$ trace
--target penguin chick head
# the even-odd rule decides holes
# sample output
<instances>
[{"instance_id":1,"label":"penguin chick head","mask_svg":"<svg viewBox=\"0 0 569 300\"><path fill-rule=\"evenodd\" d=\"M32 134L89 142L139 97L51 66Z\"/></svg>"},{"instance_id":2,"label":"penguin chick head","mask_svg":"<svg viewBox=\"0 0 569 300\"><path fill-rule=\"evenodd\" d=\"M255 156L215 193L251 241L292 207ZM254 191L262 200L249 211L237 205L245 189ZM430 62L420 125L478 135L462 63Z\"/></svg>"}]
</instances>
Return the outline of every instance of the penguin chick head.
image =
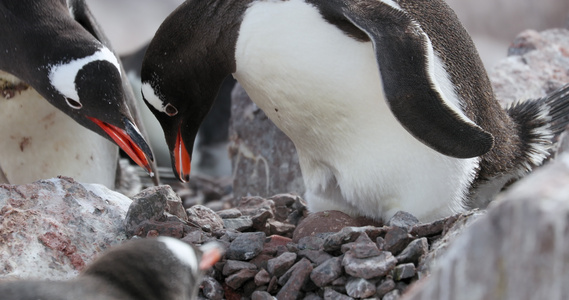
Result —
<instances>
[{"instance_id":1,"label":"penguin chick head","mask_svg":"<svg viewBox=\"0 0 569 300\"><path fill-rule=\"evenodd\" d=\"M115 142L139 165L151 173L150 163L153 159L152 153L148 145L132 119L130 112L126 104L125 96L121 74L121 68L114 54L107 48L103 46L97 51L91 55L50 66L49 75L49 82L51 86L51 97L45 97L56 107L84 126Z\"/></svg>"}]
</instances>

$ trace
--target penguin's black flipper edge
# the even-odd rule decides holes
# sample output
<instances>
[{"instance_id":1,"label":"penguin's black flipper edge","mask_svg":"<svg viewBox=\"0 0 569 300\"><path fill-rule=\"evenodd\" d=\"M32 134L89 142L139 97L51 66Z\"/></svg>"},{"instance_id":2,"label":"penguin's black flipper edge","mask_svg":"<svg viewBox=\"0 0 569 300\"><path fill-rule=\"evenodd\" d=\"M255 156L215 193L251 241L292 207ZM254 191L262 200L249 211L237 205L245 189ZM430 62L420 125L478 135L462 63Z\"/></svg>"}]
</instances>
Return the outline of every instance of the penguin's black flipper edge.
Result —
<instances>
[{"instance_id":1,"label":"penguin's black flipper edge","mask_svg":"<svg viewBox=\"0 0 569 300\"><path fill-rule=\"evenodd\" d=\"M119 57L113 48L109 40L94 17L92 13L84 0L74 0L70 2L73 9L73 16L76 22L77 22L86 30L104 45L112 51L114 52L116 57ZM131 114L134 119L134 122L141 132L146 141L151 141L142 121L139 110L137 101L121 61L119 59L119 63L121 66L121 75L124 93L126 102ZM153 173L152 180L155 185L159 185L160 183L158 171L155 160L149 162Z\"/></svg>"},{"instance_id":2,"label":"penguin's black flipper edge","mask_svg":"<svg viewBox=\"0 0 569 300\"><path fill-rule=\"evenodd\" d=\"M372 41L382 82L386 100L392 112L403 127L422 143L443 154L458 158L469 158L486 154L493 146L493 136L477 125L456 109L446 104L440 91L432 79L432 67L434 56L432 52L429 39L417 23L410 18L405 12L378 0L377 5L369 5L365 7L359 7L355 4L344 7L342 12L347 19L366 34Z\"/></svg>"}]
</instances>

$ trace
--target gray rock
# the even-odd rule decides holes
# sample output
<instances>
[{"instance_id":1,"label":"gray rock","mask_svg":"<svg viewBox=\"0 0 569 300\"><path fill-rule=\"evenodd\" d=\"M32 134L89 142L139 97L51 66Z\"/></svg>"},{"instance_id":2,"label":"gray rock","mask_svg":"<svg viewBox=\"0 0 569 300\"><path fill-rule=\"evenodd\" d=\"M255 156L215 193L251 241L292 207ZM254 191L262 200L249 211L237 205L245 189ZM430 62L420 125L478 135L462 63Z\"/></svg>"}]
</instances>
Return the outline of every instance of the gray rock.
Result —
<instances>
[{"instance_id":1,"label":"gray rock","mask_svg":"<svg viewBox=\"0 0 569 300\"><path fill-rule=\"evenodd\" d=\"M232 241L226 254L227 259L242 260L249 260L255 257L260 254L263 249L266 236L263 232L256 232L254 233L243 233L236 238Z\"/></svg>"},{"instance_id":2,"label":"gray rock","mask_svg":"<svg viewBox=\"0 0 569 300\"><path fill-rule=\"evenodd\" d=\"M399 227L393 227L385 234L385 243L384 247L386 251L390 251L394 254L398 254L401 251L408 245L411 240L412 242L412 237L408 234L406 229Z\"/></svg>"},{"instance_id":3,"label":"gray rock","mask_svg":"<svg viewBox=\"0 0 569 300\"><path fill-rule=\"evenodd\" d=\"M227 276L235 273L243 269L256 270L257 270L257 266L251 263L241 261L231 260L227 260L224 265L222 272L223 275Z\"/></svg>"},{"instance_id":4,"label":"gray rock","mask_svg":"<svg viewBox=\"0 0 569 300\"><path fill-rule=\"evenodd\" d=\"M241 86L237 83L232 94L232 106L230 126L230 154L232 162L234 177L233 190L234 196L238 198L249 195L270 196L281 193L295 192L300 195L304 193L304 185L294 145L266 116L264 112L253 104Z\"/></svg>"},{"instance_id":5,"label":"gray rock","mask_svg":"<svg viewBox=\"0 0 569 300\"><path fill-rule=\"evenodd\" d=\"M225 228L238 231L243 231L251 229L253 226L253 222L251 218L247 216L243 216L241 217L230 219L223 219L223 221Z\"/></svg>"},{"instance_id":6,"label":"gray rock","mask_svg":"<svg viewBox=\"0 0 569 300\"><path fill-rule=\"evenodd\" d=\"M367 279L375 278L383 276L395 268L397 261L393 255L389 252L382 252L379 256L363 259L358 258L349 250L344 256L342 263L346 273L352 276Z\"/></svg>"},{"instance_id":7,"label":"gray rock","mask_svg":"<svg viewBox=\"0 0 569 300\"><path fill-rule=\"evenodd\" d=\"M279 277L285 273L295 262L297 257L296 253L286 252L281 255L275 258L268 260L267 265L267 270L271 275Z\"/></svg>"},{"instance_id":8,"label":"gray rock","mask_svg":"<svg viewBox=\"0 0 569 300\"><path fill-rule=\"evenodd\" d=\"M357 258L365 258L377 256L381 254L381 252L378 248L376 243L375 243L364 233L362 233L355 242L346 244L342 246L342 250L343 249L347 248L347 250L342 252L346 252L351 249L353 255Z\"/></svg>"},{"instance_id":9,"label":"gray rock","mask_svg":"<svg viewBox=\"0 0 569 300\"><path fill-rule=\"evenodd\" d=\"M279 292L277 293L276 298L280 300L294 300L299 298L301 288L303 288L309 278L309 276L313 269L312 264L306 259L302 259L291 268L292 271L289 278Z\"/></svg>"},{"instance_id":10,"label":"gray rock","mask_svg":"<svg viewBox=\"0 0 569 300\"><path fill-rule=\"evenodd\" d=\"M267 199L260 197L244 197L241 198L237 207L241 212L245 216L249 216L253 222L253 228L260 231L264 231L266 228L266 223L268 219L273 217L274 203L272 200Z\"/></svg>"},{"instance_id":11,"label":"gray rock","mask_svg":"<svg viewBox=\"0 0 569 300\"><path fill-rule=\"evenodd\" d=\"M302 258L303 257L305 257L315 264L320 265L324 262L333 257L333 256L321 250L317 250L306 249L298 251L298 256Z\"/></svg>"},{"instance_id":12,"label":"gray rock","mask_svg":"<svg viewBox=\"0 0 569 300\"><path fill-rule=\"evenodd\" d=\"M252 293L251 300L272 300L276 298L267 292L263 291L256 291Z\"/></svg>"},{"instance_id":13,"label":"gray rock","mask_svg":"<svg viewBox=\"0 0 569 300\"><path fill-rule=\"evenodd\" d=\"M209 276L205 276L202 283L203 288L202 289L203 294L207 299L214 300L219 300L223 299L224 295L224 290L221 284L218 282L213 278Z\"/></svg>"},{"instance_id":14,"label":"gray rock","mask_svg":"<svg viewBox=\"0 0 569 300\"><path fill-rule=\"evenodd\" d=\"M346 289L347 293L350 297L357 298L367 298L373 296L376 292L376 287L374 283L362 278L350 278L346 285Z\"/></svg>"},{"instance_id":15,"label":"gray rock","mask_svg":"<svg viewBox=\"0 0 569 300\"><path fill-rule=\"evenodd\" d=\"M310 275L311 280L319 287L324 287L343 274L342 265L342 257L334 257L329 259L317 267L313 269Z\"/></svg>"},{"instance_id":16,"label":"gray rock","mask_svg":"<svg viewBox=\"0 0 569 300\"><path fill-rule=\"evenodd\" d=\"M323 249L329 252L339 250L343 244L355 241L360 235L362 231L365 231L360 227L345 227L338 232L330 235L325 239L323 245Z\"/></svg>"},{"instance_id":17,"label":"gray rock","mask_svg":"<svg viewBox=\"0 0 569 300\"><path fill-rule=\"evenodd\" d=\"M387 225L392 227L394 226L403 228L408 229L415 225L419 223L419 221L416 217L411 214L407 212L402 211L398 211L387 223Z\"/></svg>"},{"instance_id":18,"label":"gray rock","mask_svg":"<svg viewBox=\"0 0 569 300\"><path fill-rule=\"evenodd\" d=\"M235 208L230 208L232 209L227 209L215 212L223 219L229 219L241 217L242 215L241 211Z\"/></svg>"},{"instance_id":19,"label":"gray rock","mask_svg":"<svg viewBox=\"0 0 569 300\"><path fill-rule=\"evenodd\" d=\"M80 184L69 178L61 178L38 181L32 184L20 185L0 185L0 279L24 279L33 278L38 279L65 280L76 276L97 254L110 247L118 244L126 239L123 222L128 208L132 201L126 197L97 184Z\"/></svg>"},{"instance_id":20,"label":"gray rock","mask_svg":"<svg viewBox=\"0 0 569 300\"><path fill-rule=\"evenodd\" d=\"M220 230L224 228L224 223L221 217L209 208L201 205L195 205L190 208L186 210L188 218L189 223L197 225L201 228L208 232Z\"/></svg>"},{"instance_id":21,"label":"gray rock","mask_svg":"<svg viewBox=\"0 0 569 300\"><path fill-rule=\"evenodd\" d=\"M251 279L256 275L257 271L255 270L245 269L243 269L225 278L225 283L230 287L234 289L238 289L247 281Z\"/></svg>"},{"instance_id":22,"label":"gray rock","mask_svg":"<svg viewBox=\"0 0 569 300\"><path fill-rule=\"evenodd\" d=\"M427 238L423 238L417 239L411 242L400 254L396 256L398 263L413 263L417 264L422 257L428 252L428 246L429 248Z\"/></svg>"},{"instance_id":23,"label":"gray rock","mask_svg":"<svg viewBox=\"0 0 569 300\"><path fill-rule=\"evenodd\" d=\"M381 299L383 297L387 294L392 291L396 288L396 285L394 281L390 278L389 278L382 281L377 285L376 290L376 297Z\"/></svg>"},{"instance_id":24,"label":"gray rock","mask_svg":"<svg viewBox=\"0 0 569 300\"><path fill-rule=\"evenodd\" d=\"M383 296L382 300L398 300L401 296L401 295L399 290L394 290Z\"/></svg>"},{"instance_id":25,"label":"gray rock","mask_svg":"<svg viewBox=\"0 0 569 300\"><path fill-rule=\"evenodd\" d=\"M307 249L310 250L318 250L322 249L325 242L327 238L330 234L328 233L319 233L319 234L308 236L301 238L298 242L298 248L301 250Z\"/></svg>"},{"instance_id":26,"label":"gray rock","mask_svg":"<svg viewBox=\"0 0 569 300\"><path fill-rule=\"evenodd\" d=\"M268 223L270 227L270 233L273 234L285 236L291 236L294 231L296 227L296 226L291 224L285 223L275 220L268 220Z\"/></svg>"},{"instance_id":27,"label":"gray rock","mask_svg":"<svg viewBox=\"0 0 569 300\"><path fill-rule=\"evenodd\" d=\"M327 300L352 300L354 299L346 295L340 293L331 288L325 288L324 293L324 299Z\"/></svg>"},{"instance_id":28,"label":"gray rock","mask_svg":"<svg viewBox=\"0 0 569 300\"><path fill-rule=\"evenodd\" d=\"M393 271L393 276L394 280L398 281L414 277L416 273L416 269L414 264L412 263L405 263L407 264L403 264L397 265Z\"/></svg>"},{"instance_id":29,"label":"gray rock","mask_svg":"<svg viewBox=\"0 0 569 300\"><path fill-rule=\"evenodd\" d=\"M444 229L452 226L454 222L458 219L459 215L454 215L449 217L441 219L428 223L423 223L417 224L411 228L410 234L414 236L423 237L429 237L439 235L443 233Z\"/></svg>"},{"instance_id":30,"label":"gray rock","mask_svg":"<svg viewBox=\"0 0 569 300\"><path fill-rule=\"evenodd\" d=\"M264 269L262 269L255 275L254 280L255 284L258 286L260 286L265 285L269 283L271 278L270 274Z\"/></svg>"},{"instance_id":31,"label":"gray rock","mask_svg":"<svg viewBox=\"0 0 569 300\"><path fill-rule=\"evenodd\" d=\"M321 298L318 294L312 293L307 293L303 299L304 300L321 300L324 298Z\"/></svg>"},{"instance_id":32,"label":"gray rock","mask_svg":"<svg viewBox=\"0 0 569 300\"><path fill-rule=\"evenodd\" d=\"M490 207L488 213L470 226L450 245L446 253L439 260L431 276L422 279L423 283L411 289L404 299L442 299L443 295L447 299L455 299L468 294L470 299L562 299L569 295L569 262L566 258L569 254L568 218L569 214L569 184L569 154L562 154L557 160L515 184L495 204ZM452 288L444 291L439 290L441 286L452 286Z\"/></svg>"}]
</instances>

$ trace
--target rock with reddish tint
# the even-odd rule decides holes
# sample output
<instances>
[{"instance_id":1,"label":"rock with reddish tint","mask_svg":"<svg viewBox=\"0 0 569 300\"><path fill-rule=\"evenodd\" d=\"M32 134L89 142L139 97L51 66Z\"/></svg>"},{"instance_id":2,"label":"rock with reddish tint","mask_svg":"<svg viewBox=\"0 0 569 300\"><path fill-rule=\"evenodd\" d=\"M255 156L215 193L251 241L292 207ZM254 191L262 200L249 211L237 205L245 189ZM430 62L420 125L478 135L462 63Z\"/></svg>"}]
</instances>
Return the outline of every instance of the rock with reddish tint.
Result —
<instances>
[{"instance_id":1,"label":"rock with reddish tint","mask_svg":"<svg viewBox=\"0 0 569 300\"><path fill-rule=\"evenodd\" d=\"M273 300L275 299L272 295L267 292L263 291L256 291L252 293L251 300Z\"/></svg>"},{"instance_id":2,"label":"rock with reddish tint","mask_svg":"<svg viewBox=\"0 0 569 300\"><path fill-rule=\"evenodd\" d=\"M397 265L393 271L393 276L394 280L399 281L410 278L414 277L416 273L416 269L414 264L412 263L405 263L407 264L403 264Z\"/></svg>"},{"instance_id":3,"label":"rock with reddish tint","mask_svg":"<svg viewBox=\"0 0 569 300\"><path fill-rule=\"evenodd\" d=\"M291 224L285 223L275 220L268 220L268 223L270 227L270 233L272 234L284 236L292 237L292 233L293 233L296 227L296 226Z\"/></svg>"},{"instance_id":4,"label":"rock with reddish tint","mask_svg":"<svg viewBox=\"0 0 569 300\"><path fill-rule=\"evenodd\" d=\"M401 295L400 291L398 290L394 290L383 296L382 300L396 300L400 299Z\"/></svg>"},{"instance_id":5,"label":"rock with reddish tint","mask_svg":"<svg viewBox=\"0 0 569 300\"><path fill-rule=\"evenodd\" d=\"M24 185L0 185L0 278L21 279L29 278L59 280L74 277L98 254L104 250L126 239L123 222L128 208L132 200L101 185L79 183L70 178L61 177L56 179L43 180Z\"/></svg>"},{"instance_id":6,"label":"rock with reddish tint","mask_svg":"<svg viewBox=\"0 0 569 300\"><path fill-rule=\"evenodd\" d=\"M237 208L243 215L250 217L253 223L253 228L259 231L264 231L266 228L266 224L268 219L273 217L274 203L272 200L267 199L260 197L244 197L240 199Z\"/></svg>"},{"instance_id":7,"label":"rock with reddish tint","mask_svg":"<svg viewBox=\"0 0 569 300\"><path fill-rule=\"evenodd\" d=\"M302 250L308 249L309 250L318 250L322 249L323 246L326 239L331 233L317 233L319 234L307 236L300 239L297 244L299 249Z\"/></svg>"},{"instance_id":8,"label":"rock with reddish tint","mask_svg":"<svg viewBox=\"0 0 569 300\"><path fill-rule=\"evenodd\" d=\"M376 287L374 283L365 279L361 278L350 278L346 285L346 291L349 296L355 298L367 298L373 296L376 292Z\"/></svg>"},{"instance_id":9,"label":"rock with reddish tint","mask_svg":"<svg viewBox=\"0 0 569 300\"><path fill-rule=\"evenodd\" d=\"M265 285L269 283L271 278L270 274L264 269L262 269L255 275L254 280L254 281L257 286L261 286Z\"/></svg>"},{"instance_id":10,"label":"rock with reddish tint","mask_svg":"<svg viewBox=\"0 0 569 300\"><path fill-rule=\"evenodd\" d=\"M259 232L254 232L252 233L243 233L237 236L231 243L227 251L226 256L228 259L241 260L249 260L253 258L262 252L264 245L266 237L265 233Z\"/></svg>"},{"instance_id":11,"label":"rock with reddish tint","mask_svg":"<svg viewBox=\"0 0 569 300\"><path fill-rule=\"evenodd\" d=\"M324 299L329 300L352 300L354 299L346 295L340 293L331 288L327 287L324 291Z\"/></svg>"},{"instance_id":12,"label":"rock with reddish tint","mask_svg":"<svg viewBox=\"0 0 569 300\"><path fill-rule=\"evenodd\" d=\"M286 135L280 131L250 99L240 84L236 84L232 94L229 149L234 173L233 194L238 198L249 195L270 196L281 193L288 193L293 192L300 195L304 194L304 185L294 145Z\"/></svg>"},{"instance_id":13,"label":"rock with reddish tint","mask_svg":"<svg viewBox=\"0 0 569 300\"><path fill-rule=\"evenodd\" d=\"M253 220L248 216L240 216L242 217L227 219L223 219L224 227L228 229L239 231L244 231L253 228Z\"/></svg>"},{"instance_id":14,"label":"rock with reddish tint","mask_svg":"<svg viewBox=\"0 0 569 300\"><path fill-rule=\"evenodd\" d=\"M391 217L387 223L387 226L404 228L408 230L409 229L413 226L419 223L419 221L416 217L411 214L407 212L402 211L398 211L395 215Z\"/></svg>"},{"instance_id":15,"label":"rock with reddish tint","mask_svg":"<svg viewBox=\"0 0 569 300\"><path fill-rule=\"evenodd\" d=\"M297 263L289 270L290 274L286 282L278 293L277 292L276 298L280 300L294 300L299 298L300 292L306 283L313 269L312 264L306 259L302 259Z\"/></svg>"},{"instance_id":16,"label":"rock with reddish tint","mask_svg":"<svg viewBox=\"0 0 569 300\"><path fill-rule=\"evenodd\" d=\"M292 194L278 194L269 198L275 203L275 219L280 222L285 222L290 214L294 211L293 205L299 196Z\"/></svg>"},{"instance_id":17,"label":"rock with reddish tint","mask_svg":"<svg viewBox=\"0 0 569 300\"><path fill-rule=\"evenodd\" d=\"M229 219L241 217L242 215L241 211L235 208L230 208L232 209L227 209L215 212L218 214L219 218L220 217L223 219Z\"/></svg>"},{"instance_id":18,"label":"rock with reddish tint","mask_svg":"<svg viewBox=\"0 0 569 300\"><path fill-rule=\"evenodd\" d=\"M222 300L224 297L224 291L222 285L213 278L209 276L205 276L202 282L202 292L204 296L208 299L213 300Z\"/></svg>"},{"instance_id":19,"label":"rock with reddish tint","mask_svg":"<svg viewBox=\"0 0 569 300\"><path fill-rule=\"evenodd\" d=\"M339 277L343 274L342 263L342 257L334 257L327 260L315 268L313 270L310 275L311 280L318 286L322 287L326 286Z\"/></svg>"},{"instance_id":20,"label":"rock with reddish tint","mask_svg":"<svg viewBox=\"0 0 569 300\"><path fill-rule=\"evenodd\" d=\"M323 249L328 252L340 250L343 244L354 242L361 234L361 233L365 231L362 227L344 227L340 231L330 235L326 237L323 245Z\"/></svg>"},{"instance_id":21,"label":"rock with reddish tint","mask_svg":"<svg viewBox=\"0 0 569 300\"><path fill-rule=\"evenodd\" d=\"M230 287L235 290L240 288L245 282L251 279L255 276L257 272L256 270L247 269L243 269L225 278L225 283Z\"/></svg>"},{"instance_id":22,"label":"rock with reddish tint","mask_svg":"<svg viewBox=\"0 0 569 300\"><path fill-rule=\"evenodd\" d=\"M263 253L271 254L272 255L276 256L280 255L285 252L287 252L287 246L291 241L291 239L286 237L275 235L273 235L267 238L264 246Z\"/></svg>"},{"instance_id":23,"label":"rock with reddish tint","mask_svg":"<svg viewBox=\"0 0 569 300\"><path fill-rule=\"evenodd\" d=\"M224 268L223 266L222 274L226 276L233 274L243 269L256 270L257 270L257 267L253 264L247 262L241 261L231 260L227 260L225 263Z\"/></svg>"},{"instance_id":24,"label":"rock with reddish tint","mask_svg":"<svg viewBox=\"0 0 569 300\"><path fill-rule=\"evenodd\" d=\"M407 247L398 255L396 256L398 263L413 263L418 264L419 260L428 252L428 247L429 247L428 243L427 238L419 238L409 243Z\"/></svg>"},{"instance_id":25,"label":"rock with reddish tint","mask_svg":"<svg viewBox=\"0 0 569 300\"><path fill-rule=\"evenodd\" d=\"M407 232L407 229L399 227L393 227L385 234L385 242L384 249L393 253L393 254L397 254L405 248L413 239Z\"/></svg>"},{"instance_id":26,"label":"rock with reddish tint","mask_svg":"<svg viewBox=\"0 0 569 300\"><path fill-rule=\"evenodd\" d=\"M385 295L392 291L396 288L396 283L390 278L389 278L382 280L376 287L376 295L374 295L378 298L382 298Z\"/></svg>"},{"instance_id":27,"label":"rock with reddish tint","mask_svg":"<svg viewBox=\"0 0 569 300\"><path fill-rule=\"evenodd\" d=\"M308 293L304 296L303 300L321 300L324 299L317 294L313 293Z\"/></svg>"},{"instance_id":28,"label":"rock with reddish tint","mask_svg":"<svg viewBox=\"0 0 569 300\"><path fill-rule=\"evenodd\" d=\"M221 217L209 208L201 205L195 205L190 208L186 210L188 217L189 224L193 224L198 226L207 232L211 232L220 230L224 228L224 223Z\"/></svg>"},{"instance_id":29,"label":"rock with reddish tint","mask_svg":"<svg viewBox=\"0 0 569 300\"><path fill-rule=\"evenodd\" d=\"M349 250L344 256L342 262L346 273L352 276L366 279L377 278L384 276L396 267L397 261L393 255L389 252L383 251L379 256L363 259L358 258Z\"/></svg>"},{"instance_id":30,"label":"rock with reddish tint","mask_svg":"<svg viewBox=\"0 0 569 300\"><path fill-rule=\"evenodd\" d=\"M445 224L447 224L447 218L443 219L441 219L428 223L422 223L414 225L411 229L410 234L414 236L425 237L429 237L439 235L442 233L445 227Z\"/></svg>"},{"instance_id":31,"label":"rock with reddish tint","mask_svg":"<svg viewBox=\"0 0 569 300\"><path fill-rule=\"evenodd\" d=\"M352 243L344 244L341 249L343 253L348 252L346 251L351 250L353 255L358 258L367 258L377 256L381 254L381 251L378 249L377 244L372 241L365 233L361 233L357 240Z\"/></svg>"},{"instance_id":32,"label":"rock with reddish tint","mask_svg":"<svg viewBox=\"0 0 569 300\"><path fill-rule=\"evenodd\" d=\"M342 212L338 211L324 211L310 214L301 222L297 226L293 235L293 242L297 242L302 238L308 236L313 236L319 233L337 232L346 227L353 226L358 226L357 220Z\"/></svg>"},{"instance_id":33,"label":"rock with reddish tint","mask_svg":"<svg viewBox=\"0 0 569 300\"><path fill-rule=\"evenodd\" d=\"M273 259L268 260L267 265L267 270L271 275L279 277L282 275L295 263L297 256L295 253L287 252Z\"/></svg>"}]
</instances>

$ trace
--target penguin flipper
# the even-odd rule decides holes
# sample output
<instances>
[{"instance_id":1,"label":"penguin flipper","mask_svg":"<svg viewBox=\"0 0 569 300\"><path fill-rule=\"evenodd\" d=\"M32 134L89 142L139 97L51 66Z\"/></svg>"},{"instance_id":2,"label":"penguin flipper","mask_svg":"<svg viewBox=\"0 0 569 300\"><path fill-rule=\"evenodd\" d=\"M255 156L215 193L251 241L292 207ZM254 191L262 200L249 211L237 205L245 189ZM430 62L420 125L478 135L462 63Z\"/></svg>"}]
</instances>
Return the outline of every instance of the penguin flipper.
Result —
<instances>
[{"instance_id":1,"label":"penguin flipper","mask_svg":"<svg viewBox=\"0 0 569 300\"><path fill-rule=\"evenodd\" d=\"M434 54L428 37L417 22L412 19L408 14L394 6L383 1L378 1L373 4L346 4L342 9L342 13L346 19L366 34L373 43L386 100L391 110L402 126L416 138L436 151L452 157L467 158L483 155L493 147L493 136L477 125L456 108L446 103L441 90L433 79Z\"/></svg>"},{"instance_id":2,"label":"penguin flipper","mask_svg":"<svg viewBox=\"0 0 569 300\"><path fill-rule=\"evenodd\" d=\"M114 53L116 57L119 57L112 47L110 41L98 23L84 0L74 0L70 2L73 9L73 16L76 22L77 22L86 30L104 45ZM144 126L139 110L137 101L131 85L123 66L122 61L118 60L121 68L121 76L125 100L134 122L140 131L146 141L150 141L149 136ZM160 181L156 163L154 160L150 162L150 166L153 173L152 180L155 185L159 185Z\"/></svg>"}]
</instances>

